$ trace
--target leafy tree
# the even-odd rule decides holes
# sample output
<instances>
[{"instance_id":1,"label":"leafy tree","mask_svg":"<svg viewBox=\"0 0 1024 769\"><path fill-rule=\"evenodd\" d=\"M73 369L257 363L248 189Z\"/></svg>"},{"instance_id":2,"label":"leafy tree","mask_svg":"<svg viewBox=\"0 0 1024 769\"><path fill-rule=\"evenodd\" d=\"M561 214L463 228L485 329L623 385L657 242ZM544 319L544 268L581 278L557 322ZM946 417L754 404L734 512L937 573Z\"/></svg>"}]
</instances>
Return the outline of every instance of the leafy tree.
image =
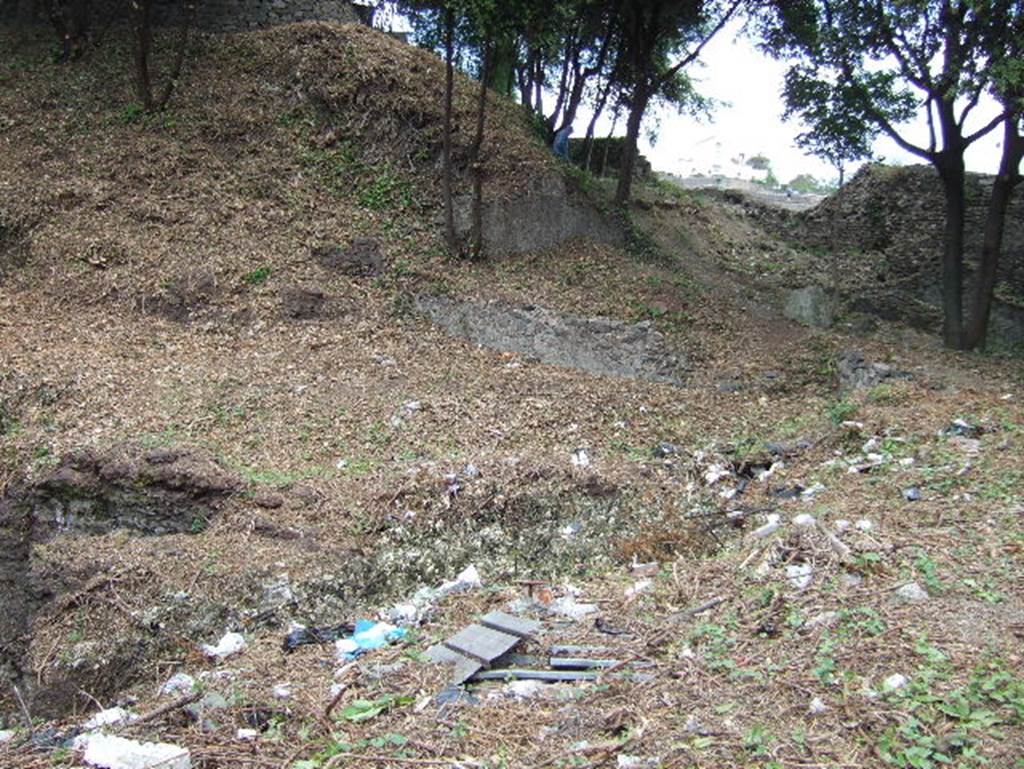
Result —
<instances>
[{"instance_id":1,"label":"leafy tree","mask_svg":"<svg viewBox=\"0 0 1024 769\"><path fill-rule=\"evenodd\" d=\"M942 269L944 342L950 348L966 348L983 343L987 320L984 303L991 300L991 288L985 285L983 268L974 293L972 327L965 335L963 307L963 274L966 206L964 153L968 147L1003 124L1009 133L1003 154L1007 166L1006 201L1016 181L1020 158L1013 155L1012 124L1019 127L1021 106L1019 88L1022 30L1022 0L775 0L774 13L764 29L765 47L775 55L795 60L787 75L785 93L789 114L801 116L812 128L802 136L803 145L837 164L868 155L872 138L884 133L906 151L930 162L939 174L945 197L946 215ZM900 125L922 110L927 117L929 136L927 145L914 144ZM974 121L973 114L986 90L1000 97L1004 111L987 121ZM993 195L989 227L1000 232L1006 212L999 214L1000 201ZM993 270L999 254L989 253L987 266ZM994 236L988 246L998 245Z\"/></svg>"},{"instance_id":2,"label":"leafy tree","mask_svg":"<svg viewBox=\"0 0 1024 769\"><path fill-rule=\"evenodd\" d=\"M641 125L648 105L669 87L676 93L693 93L692 88L681 87L689 81L682 77L684 68L698 59L705 45L716 35L744 4L744 0L691 0L672 2L668 0L622 0L619 11L622 33L617 55L616 75L624 88L624 100L628 113L624 151L615 199L619 205L629 200Z\"/></svg>"}]
</instances>

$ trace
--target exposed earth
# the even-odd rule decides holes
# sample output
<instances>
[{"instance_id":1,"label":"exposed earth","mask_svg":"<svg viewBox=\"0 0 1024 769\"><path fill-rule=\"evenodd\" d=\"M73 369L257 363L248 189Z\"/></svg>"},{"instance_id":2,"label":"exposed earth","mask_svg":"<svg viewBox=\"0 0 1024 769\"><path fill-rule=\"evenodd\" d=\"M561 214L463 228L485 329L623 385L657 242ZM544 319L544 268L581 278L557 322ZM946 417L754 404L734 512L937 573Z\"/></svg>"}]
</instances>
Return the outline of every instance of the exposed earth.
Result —
<instances>
[{"instance_id":1,"label":"exposed earth","mask_svg":"<svg viewBox=\"0 0 1024 769\"><path fill-rule=\"evenodd\" d=\"M532 229L527 247L471 263L446 257L438 221L442 65L431 55L364 28L317 23L197 41L186 77L167 112L151 117L132 111L126 48L116 36L82 63L52 65L45 30L32 40L0 30L0 448L0 764L11 769L86 766L79 735L97 732L180 747L192 767L829 767L1024 767L1024 411L1020 357L944 352L934 331L837 303L831 324L805 325L783 315L789 290L818 283L849 288L874 282L877 263L810 246L749 201L647 183L625 219L608 214L609 188L558 163L512 105L491 97L484 184L496 223L553 198L605 227L595 239L548 225ZM450 671L422 659L428 647L495 608L538 620L543 628L519 650L540 655L553 644L599 647L621 664L591 682L535 685L470 683L468 697L445 690ZM408 623L404 638L349 661L327 640L284 650L294 626L339 628L361 617ZM460 194L466 194L473 83L458 81ZM481 577L439 591L413 616L392 610L472 567ZM246 647L222 659L203 650L238 632ZM117 706L122 721L85 727L87 719Z\"/></svg>"}]
</instances>

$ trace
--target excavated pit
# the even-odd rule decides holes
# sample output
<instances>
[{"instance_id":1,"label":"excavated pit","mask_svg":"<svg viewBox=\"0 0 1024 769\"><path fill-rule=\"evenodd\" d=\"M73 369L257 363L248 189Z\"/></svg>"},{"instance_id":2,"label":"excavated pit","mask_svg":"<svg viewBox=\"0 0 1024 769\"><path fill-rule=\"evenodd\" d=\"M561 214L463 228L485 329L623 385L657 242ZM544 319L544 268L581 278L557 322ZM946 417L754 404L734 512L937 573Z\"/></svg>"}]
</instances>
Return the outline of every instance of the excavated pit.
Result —
<instances>
[{"instance_id":1,"label":"excavated pit","mask_svg":"<svg viewBox=\"0 0 1024 769\"><path fill-rule=\"evenodd\" d=\"M69 455L55 469L37 480L12 484L0 504L0 639L0 675L9 682L19 684L35 714L54 715L73 707L67 698L76 696L80 688L75 676L88 675L92 685L104 679L103 669L70 670L60 679L40 684L27 675L26 661L31 645L33 620L40 608L57 595L51 582L33 568L33 547L68 537L87 537L122 530L146 537L201 531L227 499L242 488L241 480L205 455L195 451L164 448L146 451L131 447L120 447L106 452L88 450ZM110 675L111 686L119 677Z\"/></svg>"}]
</instances>

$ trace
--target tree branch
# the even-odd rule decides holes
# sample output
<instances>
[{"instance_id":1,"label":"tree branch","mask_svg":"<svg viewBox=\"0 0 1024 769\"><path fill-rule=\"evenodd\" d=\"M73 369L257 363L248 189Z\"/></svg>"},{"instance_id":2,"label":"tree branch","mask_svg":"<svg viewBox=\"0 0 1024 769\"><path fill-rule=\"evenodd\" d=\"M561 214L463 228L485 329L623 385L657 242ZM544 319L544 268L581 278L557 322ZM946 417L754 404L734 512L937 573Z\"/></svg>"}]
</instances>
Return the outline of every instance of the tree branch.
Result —
<instances>
[{"instance_id":1,"label":"tree branch","mask_svg":"<svg viewBox=\"0 0 1024 769\"><path fill-rule=\"evenodd\" d=\"M991 120L984 126L968 136L964 138L964 148L969 146L979 139L983 137L999 126L1002 122L1010 117L1012 113L1011 111L1005 111Z\"/></svg>"},{"instance_id":2,"label":"tree branch","mask_svg":"<svg viewBox=\"0 0 1024 769\"><path fill-rule=\"evenodd\" d=\"M728 22L745 0L735 0L732 4L718 21L712 29L699 43L696 48L670 69L657 81L659 87L670 81L680 71L699 57L703 49L721 30Z\"/></svg>"}]
</instances>

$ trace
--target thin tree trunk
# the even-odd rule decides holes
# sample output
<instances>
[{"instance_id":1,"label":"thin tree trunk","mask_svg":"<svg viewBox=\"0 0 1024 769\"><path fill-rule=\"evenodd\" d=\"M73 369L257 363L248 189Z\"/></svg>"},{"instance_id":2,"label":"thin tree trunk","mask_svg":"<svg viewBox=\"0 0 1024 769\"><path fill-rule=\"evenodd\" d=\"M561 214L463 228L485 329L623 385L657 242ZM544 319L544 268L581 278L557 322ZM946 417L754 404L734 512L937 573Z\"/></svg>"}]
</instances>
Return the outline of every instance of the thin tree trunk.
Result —
<instances>
[{"instance_id":1,"label":"thin tree trunk","mask_svg":"<svg viewBox=\"0 0 1024 769\"><path fill-rule=\"evenodd\" d=\"M619 118L620 114L618 105L613 114L613 121L603 149L602 161L599 172L599 177L603 178L607 171L610 149Z\"/></svg>"},{"instance_id":2,"label":"thin tree trunk","mask_svg":"<svg viewBox=\"0 0 1024 769\"><path fill-rule=\"evenodd\" d=\"M484 42L481 76L476 121L476 130L470 160L473 173L472 226L471 237L471 257L476 258L482 257L483 252L482 193L483 179L483 171L480 157L484 136L486 108L487 86L493 56L490 40Z\"/></svg>"},{"instance_id":3,"label":"thin tree trunk","mask_svg":"<svg viewBox=\"0 0 1024 769\"><path fill-rule=\"evenodd\" d=\"M602 90L591 119L588 124L585 136L584 145L584 169L589 171L591 167L594 141L594 135L596 128L596 124L604 110L611 88L611 81L610 79L608 85Z\"/></svg>"},{"instance_id":4,"label":"thin tree trunk","mask_svg":"<svg viewBox=\"0 0 1024 769\"><path fill-rule=\"evenodd\" d=\"M457 239L454 220L453 187L452 133L453 113L454 71L454 34L455 20L453 11L450 7L445 10L445 50L446 72L444 116L443 147L442 151L443 157L442 191L445 211L445 240L450 253L454 255L457 251Z\"/></svg>"},{"instance_id":5,"label":"thin tree trunk","mask_svg":"<svg viewBox=\"0 0 1024 769\"><path fill-rule=\"evenodd\" d=\"M167 104L181 76L190 34L194 23L197 10L197 0L183 0L183 17L175 60L170 74L159 100L156 104L156 109L163 109Z\"/></svg>"},{"instance_id":6,"label":"thin tree trunk","mask_svg":"<svg viewBox=\"0 0 1024 769\"><path fill-rule=\"evenodd\" d=\"M938 160L939 171L943 184L946 205L945 218L944 247L942 262L943 339L946 347L952 349L963 349L963 267L964 237L966 208L965 203L965 172L962 153L951 152Z\"/></svg>"},{"instance_id":7,"label":"thin tree trunk","mask_svg":"<svg viewBox=\"0 0 1024 769\"><path fill-rule=\"evenodd\" d=\"M1004 139L999 172L993 183L987 214L979 268L973 285L970 319L964 338L964 349L985 349L992 304L1008 209L1014 189L1021 179L1019 168L1024 154L1024 138L1020 135L1015 120L1007 118L1004 128Z\"/></svg>"},{"instance_id":8,"label":"thin tree trunk","mask_svg":"<svg viewBox=\"0 0 1024 769\"><path fill-rule=\"evenodd\" d=\"M650 97L645 83L636 87L627 124L627 132L620 160L619 176L615 199L616 205L625 205L630 198L641 123Z\"/></svg>"},{"instance_id":9,"label":"thin tree trunk","mask_svg":"<svg viewBox=\"0 0 1024 769\"><path fill-rule=\"evenodd\" d=\"M150 57L152 41L151 12L150 0L132 0L132 8L135 43L136 86L139 99L146 111L153 111L154 103L150 73Z\"/></svg>"}]
</instances>

